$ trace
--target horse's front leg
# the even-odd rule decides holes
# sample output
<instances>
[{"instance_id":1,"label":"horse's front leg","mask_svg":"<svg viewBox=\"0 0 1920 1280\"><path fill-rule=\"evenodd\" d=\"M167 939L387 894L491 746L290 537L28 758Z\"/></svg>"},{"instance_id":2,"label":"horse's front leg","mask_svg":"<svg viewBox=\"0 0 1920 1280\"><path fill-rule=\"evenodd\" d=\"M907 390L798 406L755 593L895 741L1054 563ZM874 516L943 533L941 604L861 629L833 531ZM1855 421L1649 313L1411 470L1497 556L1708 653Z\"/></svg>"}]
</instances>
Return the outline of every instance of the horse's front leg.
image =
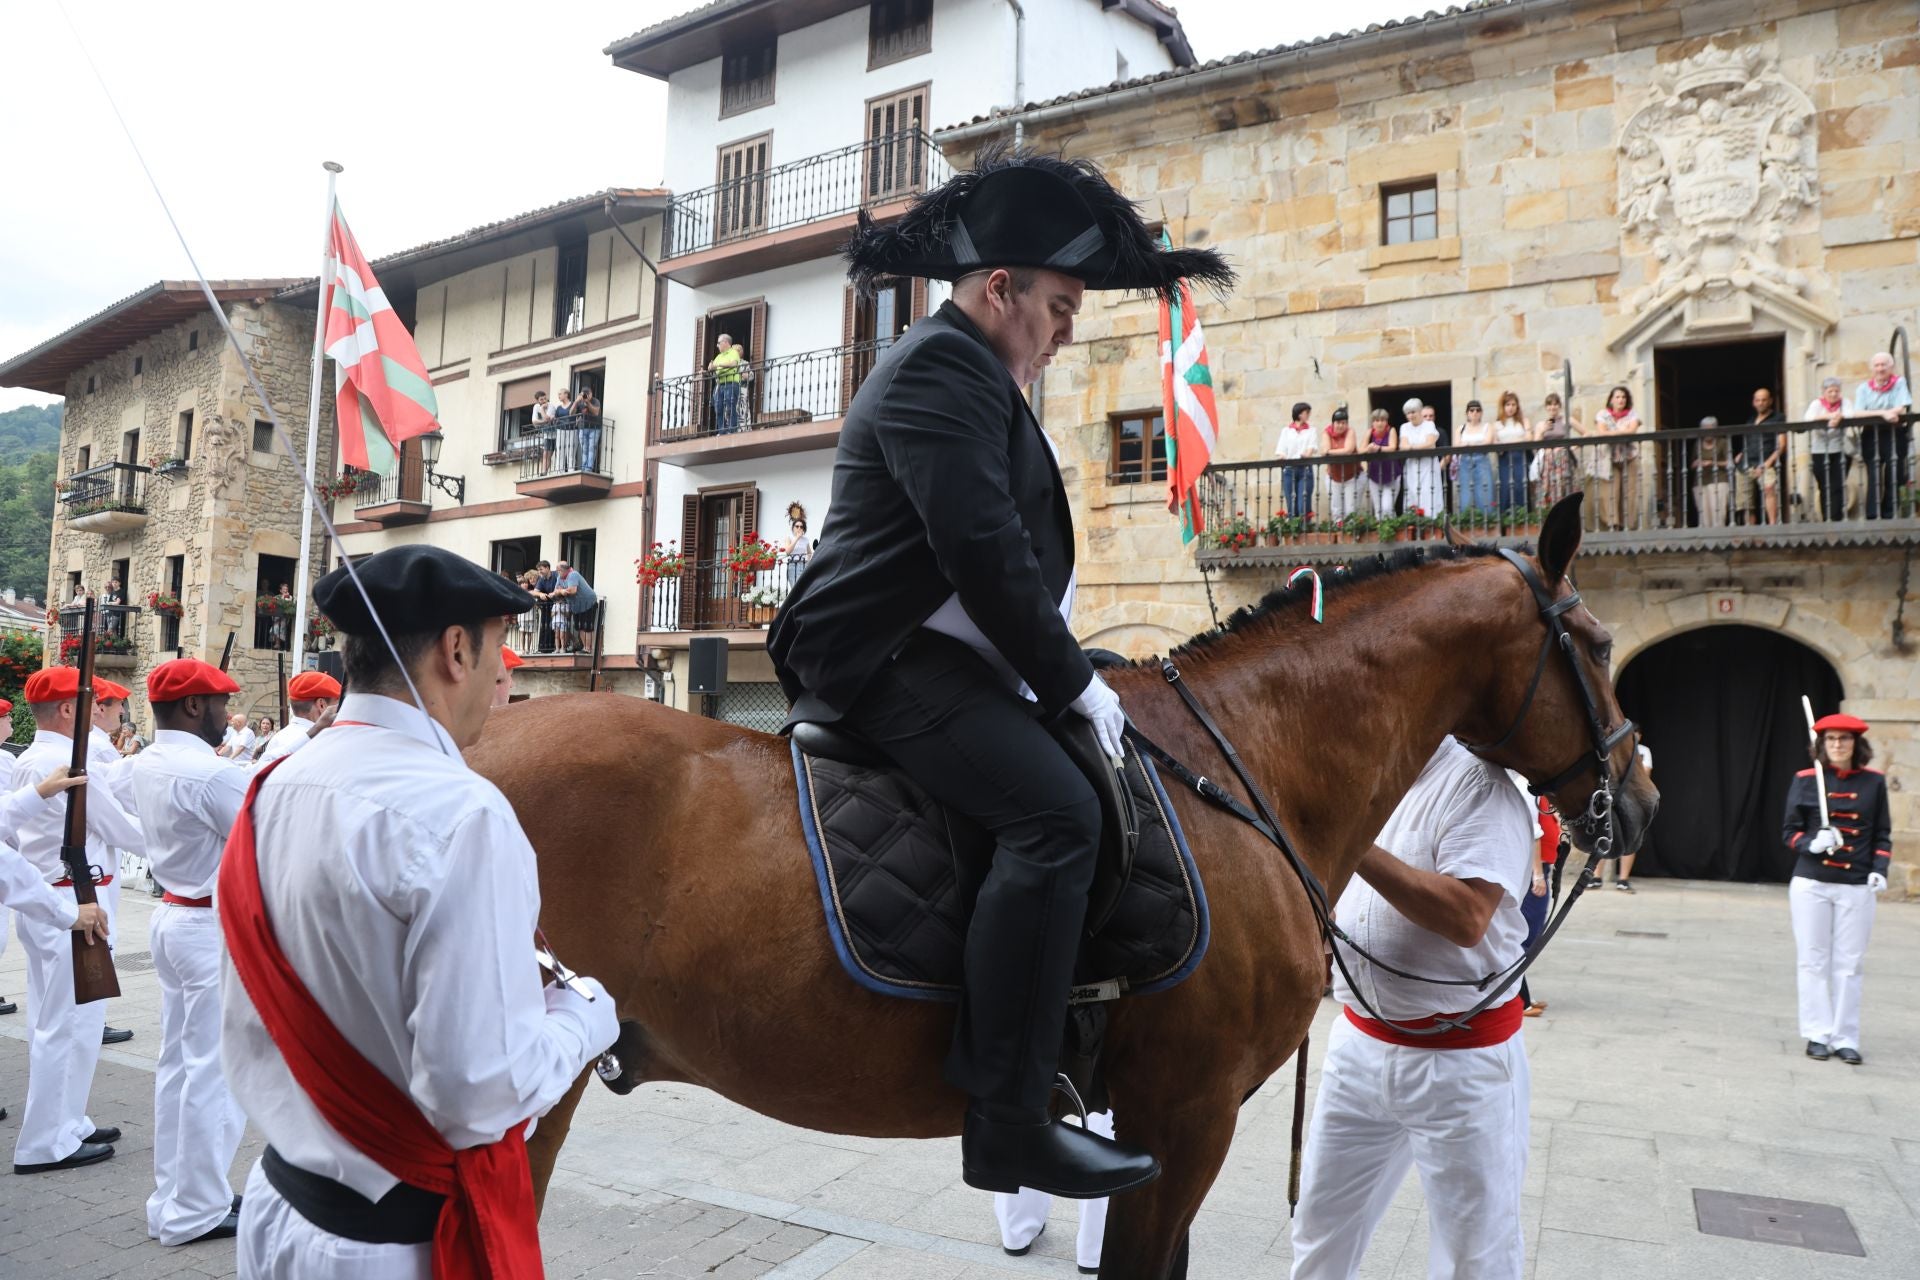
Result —
<instances>
[{"instance_id":1,"label":"horse's front leg","mask_svg":"<svg viewBox=\"0 0 1920 1280\"><path fill-rule=\"evenodd\" d=\"M581 1075L567 1092L539 1121L527 1143L537 1211L543 1208L545 1194L562 1145L570 1130L571 1120L588 1082L594 1078L594 1071L590 1069Z\"/></svg>"},{"instance_id":2,"label":"horse's front leg","mask_svg":"<svg viewBox=\"0 0 1920 1280\"><path fill-rule=\"evenodd\" d=\"M1105 1280L1185 1280L1185 1237L1227 1154L1234 1135L1240 1095L1227 1080L1183 1081L1181 1094L1141 1092L1115 1098L1116 1138L1153 1152L1162 1161L1162 1176L1142 1190L1114 1199L1108 1218L1099 1274Z\"/></svg>"}]
</instances>

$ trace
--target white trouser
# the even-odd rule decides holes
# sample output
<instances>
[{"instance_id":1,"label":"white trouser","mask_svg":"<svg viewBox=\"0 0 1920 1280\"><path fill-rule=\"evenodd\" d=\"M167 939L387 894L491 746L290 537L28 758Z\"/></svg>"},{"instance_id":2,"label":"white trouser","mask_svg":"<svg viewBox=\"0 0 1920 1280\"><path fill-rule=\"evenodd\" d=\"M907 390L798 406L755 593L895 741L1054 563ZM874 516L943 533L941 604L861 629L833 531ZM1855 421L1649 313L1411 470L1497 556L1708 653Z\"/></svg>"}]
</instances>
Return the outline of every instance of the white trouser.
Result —
<instances>
[{"instance_id":1,"label":"white trouser","mask_svg":"<svg viewBox=\"0 0 1920 1280\"><path fill-rule=\"evenodd\" d=\"M27 1011L32 1023L27 1096L14 1155L14 1164L47 1164L71 1156L95 1127L85 1108L99 1056L107 1003L101 1000L76 1007L71 952L75 934L19 915L16 924L28 961ZM57 889L58 893L71 897L72 889Z\"/></svg>"},{"instance_id":2,"label":"white trouser","mask_svg":"<svg viewBox=\"0 0 1920 1280\"><path fill-rule=\"evenodd\" d=\"M1429 1216L1428 1277L1464 1280L1519 1280L1524 1266L1521 1196L1528 1148L1529 1068L1521 1033L1494 1047L1442 1050L1399 1046L1375 1039L1356 1029L1343 1015L1335 1019L1305 1149L1301 1202L1292 1226L1293 1280L1354 1277L1369 1241L1411 1165L1418 1168Z\"/></svg>"},{"instance_id":3,"label":"white trouser","mask_svg":"<svg viewBox=\"0 0 1920 1280\"><path fill-rule=\"evenodd\" d=\"M995 1212L1004 1248L1011 1250L1023 1249L1033 1242L1048 1219L1052 1197L1046 1193L1023 1187L1017 1194L995 1193ZM1076 1251L1077 1265L1082 1269L1099 1267L1108 1207L1107 1197L1081 1201ZM1114 1132L1112 1111L1103 1111L1087 1116L1088 1131L1112 1139Z\"/></svg>"},{"instance_id":4,"label":"white trouser","mask_svg":"<svg viewBox=\"0 0 1920 1280\"><path fill-rule=\"evenodd\" d=\"M1445 489L1442 479L1439 459L1421 459L1408 462L1404 476L1404 504L1407 511L1411 512L1417 509L1425 515L1436 518L1445 513Z\"/></svg>"},{"instance_id":5,"label":"white trouser","mask_svg":"<svg viewBox=\"0 0 1920 1280\"><path fill-rule=\"evenodd\" d=\"M148 1234L166 1246L191 1242L222 1221L229 1214L232 1190L227 1177L244 1132L245 1116L228 1088L220 1060L221 1004L221 930L214 909L163 904L155 910L150 927L151 950L161 993L162 1039L155 1081L154 1161L155 1189L146 1204Z\"/></svg>"},{"instance_id":6,"label":"white trouser","mask_svg":"<svg viewBox=\"0 0 1920 1280\"><path fill-rule=\"evenodd\" d=\"M1331 519L1337 523L1343 521L1350 515L1360 510L1360 489L1363 482L1358 476L1345 481L1329 480L1328 485L1330 513Z\"/></svg>"},{"instance_id":7,"label":"white trouser","mask_svg":"<svg viewBox=\"0 0 1920 1280\"><path fill-rule=\"evenodd\" d=\"M1864 957L1870 937L1875 907L1874 896L1868 885L1833 884L1797 876L1790 881L1789 901L1798 962L1799 1031L1802 1038L1836 1048L1859 1048L1859 1016Z\"/></svg>"},{"instance_id":8,"label":"white trouser","mask_svg":"<svg viewBox=\"0 0 1920 1280\"><path fill-rule=\"evenodd\" d=\"M237 1280L432 1280L431 1244L368 1244L333 1235L310 1223L277 1193L257 1161L246 1183L237 1247Z\"/></svg>"}]
</instances>

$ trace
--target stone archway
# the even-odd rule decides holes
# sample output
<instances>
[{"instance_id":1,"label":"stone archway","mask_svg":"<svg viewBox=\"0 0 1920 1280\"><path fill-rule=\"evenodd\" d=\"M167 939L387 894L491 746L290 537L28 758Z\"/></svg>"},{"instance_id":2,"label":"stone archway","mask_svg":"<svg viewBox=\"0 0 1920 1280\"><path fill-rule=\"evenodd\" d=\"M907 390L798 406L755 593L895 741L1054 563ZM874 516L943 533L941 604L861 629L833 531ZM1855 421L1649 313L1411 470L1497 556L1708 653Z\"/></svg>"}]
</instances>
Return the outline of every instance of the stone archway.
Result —
<instances>
[{"instance_id":1,"label":"stone archway","mask_svg":"<svg viewBox=\"0 0 1920 1280\"><path fill-rule=\"evenodd\" d=\"M1805 694L1820 711L1836 709L1846 695L1840 673L1827 657L1780 629L1737 624L1687 628L1646 646L1627 659L1615 682L1622 709L1641 725L1654 760L1653 776L1662 793L1662 807L1634 874L1783 883L1790 875L1794 859L1779 838L1786 791L1795 772L1807 766L1805 725L1799 699Z\"/></svg>"}]
</instances>

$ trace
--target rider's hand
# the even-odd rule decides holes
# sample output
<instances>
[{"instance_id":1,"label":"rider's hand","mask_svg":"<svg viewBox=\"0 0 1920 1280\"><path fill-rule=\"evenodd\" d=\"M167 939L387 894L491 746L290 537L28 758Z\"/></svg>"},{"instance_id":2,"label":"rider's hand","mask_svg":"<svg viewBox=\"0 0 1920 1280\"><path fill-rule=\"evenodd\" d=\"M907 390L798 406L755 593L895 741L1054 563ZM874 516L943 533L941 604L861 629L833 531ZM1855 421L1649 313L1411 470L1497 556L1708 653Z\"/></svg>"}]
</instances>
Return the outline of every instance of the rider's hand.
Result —
<instances>
[{"instance_id":1,"label":"rider's hand","mask_svg":"<svg viewBox=\"0 0 1920 1280\"><path fill-rule=\"evenodd\" d=\"M107 918L103 909L97 903L78 904L78 917L70 929L80 933L89 946L95 941L106 942L109 932Z\"/></svg>"},{"instance_id":2,"label":"rider's hand","mask_svg":"<svg viewBox=\"0 0 1920 1280\"><path fill-rule=\"evenodd\" d=\"M1087 718L1091 723L1103 752L1117 765L1124 760L1123 738L1126 726L1126 717L1118 698L1108 687L1096 671L1087 687L1071 704L1071 709Z\"/></svg>"},{"instance_id":3,"label":"rider's hand","mask_svg":"<svg viewBox=\"0 0 1920 1280\"><path fill-rule=\"evenodd\" d=\"M1875 895L1885 893L1889 887L1887 878L1884 874L1877 872L1870 872L1867 878L1867 885Z\"/></svg>"},{"instance_id":4,"label":"rider's hand","mask_svg":"<svg viewBox=\"0 0 1920 1280\"><path fill-rule=\"evenodd\" d=\"M88 780L84 774L76 777L70 775L70 766L61 765L51 772L47 778L35 785L35 790L42 799L50 799L58 793L75 787L84 786Z\"/></svg>"},{"instance_id":5,"label":"rider's hand","mask_svg":"<svg viewBox=\"0 0 1920 1280\"><path fill-rule=\"evenodd\" d=\"M1842 842L1838 831L1831 827L1823 827L1816 832L1809 842L1808 849L1813 854L1823 854L1838 848Z\"/></svg>"},{"instance_id":6,"label":"rider's hand","mask_svg":"<svg viewBox=\"0 0 1920 1280\"><path fill-rule=\"evenodd\" d=\"M590 1063L614 1044L619 1034L618 1017L613 999L596 979L577 974L573 981L592 993L592 999L575 991L569 984L557 981L545 987L543 993L549 1015L569 1016L578 1023L585 1055L582 1066Z\"/></svg>"}]
</instances>

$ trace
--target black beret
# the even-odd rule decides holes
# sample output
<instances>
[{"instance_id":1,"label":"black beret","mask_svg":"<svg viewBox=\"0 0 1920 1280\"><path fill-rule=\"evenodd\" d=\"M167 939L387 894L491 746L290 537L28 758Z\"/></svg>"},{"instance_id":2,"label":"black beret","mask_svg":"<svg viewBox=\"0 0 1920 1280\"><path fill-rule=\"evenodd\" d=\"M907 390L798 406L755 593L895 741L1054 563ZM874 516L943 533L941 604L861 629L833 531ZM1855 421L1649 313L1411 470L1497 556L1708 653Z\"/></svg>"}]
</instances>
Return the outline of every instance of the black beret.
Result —
<instances>
[{"instance_id":1,"label":"black beret","mask_svg":"<svg viewBox=\"0 0 1920 1280\"><path fill-rule=\"evenodd\" d=\"M390 634L432 631L527 611L536 605L535 597L512 581L442 548L419 543L394 547L354 562L354 569ZM313 588L314 603L341 632L362 635L378 635L367 609L367 604L343 565L321 578Z\"/></svg>"}]
</instances>

